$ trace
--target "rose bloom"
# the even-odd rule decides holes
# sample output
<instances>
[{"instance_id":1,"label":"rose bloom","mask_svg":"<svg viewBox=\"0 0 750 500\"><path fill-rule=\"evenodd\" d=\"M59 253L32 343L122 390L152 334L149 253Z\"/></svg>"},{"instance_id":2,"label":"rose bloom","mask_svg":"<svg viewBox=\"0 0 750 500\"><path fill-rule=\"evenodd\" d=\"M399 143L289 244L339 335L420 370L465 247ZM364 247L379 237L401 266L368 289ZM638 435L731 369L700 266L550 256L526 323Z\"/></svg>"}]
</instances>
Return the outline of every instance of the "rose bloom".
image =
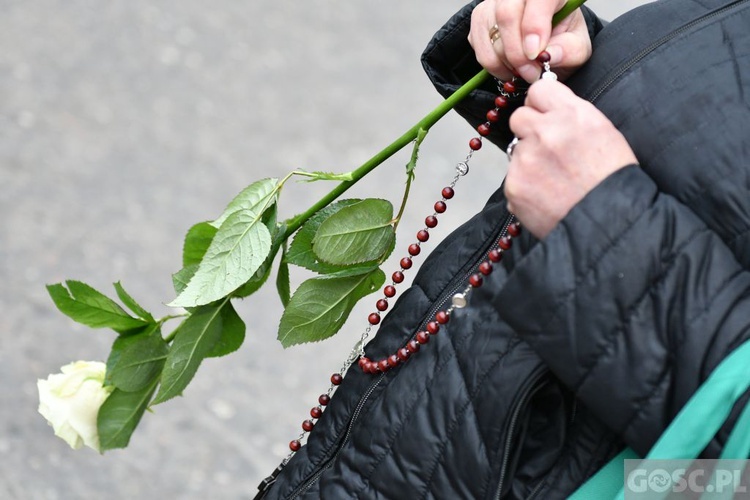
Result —
<instances>
[{"instance_id":1,"label":"rose bloom","mask_svg":"<svg viewBox=\"0 0 750 500\"><path fill-rule=\"evenodd\" d=\"M56 435L63 439L74 449L78 449L85 445L100 452L97 425L98 411L113 389L103 385L105 375L106 365L101 362L78 361L61 367L62 373L50 375L47 380L38 380L38 388L40 400L39 411L54 429Z\"/></svg>"}]
</instances>

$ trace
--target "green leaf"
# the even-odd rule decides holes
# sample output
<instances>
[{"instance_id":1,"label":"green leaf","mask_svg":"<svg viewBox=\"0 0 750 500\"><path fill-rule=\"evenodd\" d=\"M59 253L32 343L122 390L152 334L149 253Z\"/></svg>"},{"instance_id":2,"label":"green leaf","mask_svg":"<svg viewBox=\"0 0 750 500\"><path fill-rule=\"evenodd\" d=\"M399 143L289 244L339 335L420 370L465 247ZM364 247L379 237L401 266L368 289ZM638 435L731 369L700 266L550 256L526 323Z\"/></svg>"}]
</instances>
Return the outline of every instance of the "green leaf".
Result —
<instances>
[{"instance_id":1,"label":"green leaf","mask_svg":"<svg viewBox=\"0 0 750 500\"><path fill-rule=\"evenodd\" d=\"M343 266L336 266L320 261L313 251L313 239L318 229L323 222L331 216L343 208L362 201L358 199L344 199L327 206L317 212L297 231L285 257L286 262L308 269L312 271L325 274L342 270Z\"/></svg>"},{"instance_id":2,"label":"green leaf","mask_svg":"<svg viewBox=\"0 0 750 500\"><path fill-rule=\"evenodd\" d=\"M191 227L186 235L183 247L183 267L187 267L195 264L199 264L203 258L217 232L217 228L212 225L208 222L201 222Z\"/></svg>"},{"instance_id":3,"label":"green leaf","mask_svg":"<svg viewBox=\"0 0 750 500\"><path fill-rule=\"evenodd\" d=\"M120 351L107 377L115 387L126 392L133 392L138 391L151 384L154 380L158 380L164 366L169 349L166 343L162 338L157 327L156 330L132 336L133 341L129 342L121 347Z\"/></svg>"},{"instance_id":4,"label":"green leaf","mask_svg":"<svg viewBox=\"0 0 750 500\"><path fill-rule=\"evenodd\" d=\"M236 298L244 298L251 295L260 289L265 284L269 277L271 272L272 266L271 264L274 256L269 254L269 256L248 281L231 293L231 297Z\"/></svg>"},{"instance_id":5,"label":"green leaf","mask_svg":"<svg viewBox=\"0 0 750 500\"><path fill-rule=\"evenodd\" d=\"M343 208L323 222L320 226L313 240L313 249L316 255L324 262L341 265L356 264L379 259L391 246L395 237L391 223L393 218L393 207L389 201L376 199L366 199L358 203Z\"/></svg>"},{"instance_id":6,"label":"green leaf","mask_svg":"<svg viewBox=\"0 0 750 500\"><path fill-rule=\"evenodd\" d=\"M158 378L153 380L150 384L135 392L126 392L115 388L100 408L97 417L97 425L100 442L100 448L102 452L111 449L127 447L131 436L143 415L154 393L158 382Z\"/></svg>"},{"instance_id":7,"label":"green leaf","mask_svg":"<svg viewBox=\"0 0 750 500\"><path fill-rule=\"evenodd\" d=\"M341 278L315 278L303 282L293 295L282 316L279 328L278 339L285 348L297 344L319 341L334 335L343 325L356 302L365 296L377 290L385 282L385 274L379 269L368 274Z\"/></svg>"},{"instance_id":8,"label":"green leaf","mask_svg":"<svg viewBox=\"0 0 750 500\"><path fill-rule=\"evenodd\" d=\"M277 274L276 285L277 291L283 306L286 307L289 303L291 292L290 277L289 268L285 258L286 252L286 245L284 245L282 251L282 257L279 264L279 268Z\"/></svg>"},{"instance_id":9,"label":"green leaf","mask_svg":"<svg viewBox=\"0 0 750 500\"><path fill-rule=\"evenodd\" d=\"M208 304L226 296L250 279L267 257L271 249L271 236L267 228L262 222L262 215L247 209L242 209L231 214L220 227L197 270L185 289L169 305L173 307L189 307Z\"/></svg>"},{"instance_id":10,"label":"green leaf","mask_svg":"<svg viewBox=\"0 0 750 500\"><path fill-rule=\"evenodd\" d=\"M273 212L272 217L267 217L265 213L263 218L267 227L272 238L272 244L267 256L261 265L249 280L232 292L231 297L236 298L244 298L254 293L262 287L266 282L270 275L274 259L282 243L283 232L279 228L275 226L275 206L268 210Z\"/></svg>"},{"instance_id":11,"label":"green leaf","mask_svg":"<svg viewBox=\"0 0 750 500\"><path fill-rule=\"evenodd\" d=\"M137 343L144 333L153 332L154 328L158 328L158 325L152 324L141 332L131 335L118 336L114 341L111 348L110 353L106 362L106 367L104 385L113 385L112 376L115 366L119 360L123 351L133 344Z\"/></svg>"},{"instance_id":12,"label":"green leaf","mask_svg":"<svg viewBox=\"0 0 750 500\"><path fill-rule=\"evenodd\" d=\"M47 285L47 290L58 309L73 320L93 328L110 328L120 333L125 333L148 324L148 321L132 317L115 302L89 286L79 281L69 280L65 282L67 289L61 284Z\"/></svg>"},{"instance_id":13,"label":"green leaf","mask_svg":"<svg viewBox=\"0 0 750 500\"><path fill-rule=\"evenodd\" d=\"M117 294L121 301L137 316L149 322L155 322L155 320L151 314L141 306L126 292L119 281L113 284Z\"/></svg>"},{"instance_id":14,"label":"green leaf","mask_svg":"<svg viewBox=\"0 0 750 500\"><path fill-rule=\"evenodd\" d=\"M338 278L356 276L367 274L379 268L379 264L376 262L371 262L359 265L343 267L337 271L325 274L323 277L328 278Z\"/></svg>"},{"instance_id":15,"label":"green leaf","mask_svg":"<svg viewBox=\"0 0 750 500\"><path fill-rule=\"evenodd\" d=\"M267 206L267 207L263 213L262 220L266 226L273 237L274 237L278 228L276 227L278 212L278 204L274 202L273 204Z\"/></svg>"},{"instance_id":16,"label":"green leaf","mask_svg":"<svg viewBox=\"0 0 750 500\"><path fill-rule=\"evenodd\" d=\"M198 264L194 264L183 268L177 272L172 275L173 288L178 295L182 293L196 272L198 268Z\"/></svg>"},{"instance_id":17,"label":"green leaf","mask_svg":"<svg viewBox=\"0 0 750 500\"><path fill-rule=\"evenodd\" d=\"M278 179L274 178L266 178L255 182L244 189L230 202L220 217L209 224L216 228L220 228L227 218L232 214L240 210L250 210L257 213L263 213L273 202L274 204L278 193Z\"/></svg>"},{"instance_id":18,"label":"green leaf","mask_svg":"<svg viewBox=\"0 0 750 500\"><path fill-rule=\"evenodd\" d=\"M222 308L221 312L222 322L222 330L219 339L214 345L206 357L220 357L231 353L239 349L244 341L246 328L244 323L235 310L231 303L227 302Z\"/></svg>"},{"instance_id":19,"label":"green leaf","mask_svg":"<svg viewBox=\"0 0 750 500\"><path fill-rule=\"evenodd\" d=\"M155 405L161 403L181 394L193 378L201 362L211 351L221 336L222 328L222 304L199 307L178 326L162 373L160 390L153 403Z\"/></svg>"}]
</instances>

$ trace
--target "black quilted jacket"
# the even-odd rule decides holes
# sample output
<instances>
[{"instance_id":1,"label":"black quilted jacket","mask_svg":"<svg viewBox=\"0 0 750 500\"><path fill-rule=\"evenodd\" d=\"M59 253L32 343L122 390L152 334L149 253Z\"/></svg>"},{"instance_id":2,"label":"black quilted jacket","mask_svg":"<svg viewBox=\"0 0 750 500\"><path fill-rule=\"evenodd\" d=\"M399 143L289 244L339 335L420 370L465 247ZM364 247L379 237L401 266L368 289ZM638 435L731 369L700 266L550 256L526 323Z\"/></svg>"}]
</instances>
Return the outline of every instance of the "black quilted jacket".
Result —
<instances>
[{"instance_id":1,"label":"black quilted jacket","mask_svg":"<svg viewBox=\"0 0 750 500\"><path fill-rule=\"evenodd\" d=\"M667 0L644 6L604 26L589 16L594 45L592 60L566 83L579 95L595 103L625 135L641 163L616 172L587 195L543 242L523 234L483 286L474 292L469 308L454 311L450 323L407 363L382 375L368 375L353 367L304 446L269 487L265 498L384 499L424 499L564 498L625 444L644 454L707 375L728 352L750 336L750 0ZM442 243L423 264L412 287L404 292L367 349L369 357L379 359L401 347L459 289L503 228L508 215L500 189L480 212ZM439 91L446 96L479 70L466 39L472 4L463 9L439 32L424 53L423 63ZM494 97L490 83L474 93L457 109L473 126L481 122ZM510 137L502 123L490 139L504 148ZM721 432L705 452L715 456L723 439Z\"/></svg>"}]
</instances>

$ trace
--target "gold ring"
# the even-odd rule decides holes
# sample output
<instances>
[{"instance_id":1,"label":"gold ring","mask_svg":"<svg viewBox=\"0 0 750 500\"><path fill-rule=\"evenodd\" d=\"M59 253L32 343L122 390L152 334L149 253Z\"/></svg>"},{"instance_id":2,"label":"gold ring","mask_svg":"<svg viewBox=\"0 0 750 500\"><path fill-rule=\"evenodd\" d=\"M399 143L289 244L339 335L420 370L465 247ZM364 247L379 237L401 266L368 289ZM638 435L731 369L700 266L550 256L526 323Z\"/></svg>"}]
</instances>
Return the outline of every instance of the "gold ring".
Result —
<instances>
[{"instance_id":1,"label":"gold ring","mask_svg":"<svg viewBox=\"0 0 750 500\"><path fill-rule=\"evenodd\" d=\"M500 40L500 31L497 23L490 28L489 32L489 36L490 40L493 45L499 38Z\"/></svg>"}]
</instances>

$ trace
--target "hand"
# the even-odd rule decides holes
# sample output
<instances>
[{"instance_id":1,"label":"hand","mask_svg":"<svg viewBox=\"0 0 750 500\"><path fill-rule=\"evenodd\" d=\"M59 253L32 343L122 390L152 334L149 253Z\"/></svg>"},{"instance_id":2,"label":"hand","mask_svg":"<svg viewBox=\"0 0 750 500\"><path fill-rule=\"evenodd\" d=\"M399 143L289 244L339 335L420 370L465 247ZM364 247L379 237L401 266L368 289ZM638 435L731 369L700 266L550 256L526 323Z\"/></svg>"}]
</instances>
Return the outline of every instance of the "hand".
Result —
<instances>
[{"instance_id":1,"label":"hand","mask_svg":"<svg viewBox=\"0 0 750 500\"><path fill-rule=\"evenodd\" d=\"M514 149L505 181L505 190L509 210L515 214L526 228L539 239L544 238L586 194L612 173L623 167L637 162L636 156L625 138L608 118L590 103L578 97L566 86L556 81L540 80L529 87L525 104L510 116L510 128L520 140Z\"/></svg>"},{"instance_id":2,"label":"hand","mask_svg":"<svg viewBox=\"0 0 750 500\"><path fill-rule=\"evenodd\" d=\"M591 42L585 20L579 8L552 29L551 23L553 15L565 4L565 0L485 0L475 8L472 14L469 42L474 50L478 62L494 76L502 80L509 80L516 73L529 83L539 79L541 68L534 60L543 49L551 55L550 63L561 80L571 75L589 59L592 51ZM493 43L488 32L497 23L500 37Z\"/></svg>"}]
</instances>

